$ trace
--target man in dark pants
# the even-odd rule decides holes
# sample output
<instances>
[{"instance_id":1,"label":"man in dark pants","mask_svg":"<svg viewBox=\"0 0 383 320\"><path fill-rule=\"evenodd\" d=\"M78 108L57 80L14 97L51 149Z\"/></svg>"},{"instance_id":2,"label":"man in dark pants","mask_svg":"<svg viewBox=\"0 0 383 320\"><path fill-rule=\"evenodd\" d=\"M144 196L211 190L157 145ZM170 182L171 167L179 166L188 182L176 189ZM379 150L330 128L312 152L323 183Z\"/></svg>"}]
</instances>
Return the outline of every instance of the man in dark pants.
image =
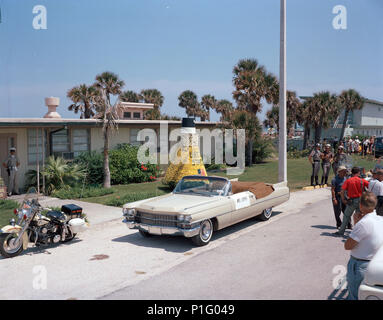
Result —
<instances>
[{"instance_id":1,"label":"man in dark pants","mask_svg":"<svg viewBox=\"0 0 383 320\"><path fill-rule=\"evenodd\" d=\"M328 177L330 172L331 164L333 160L333 154L330 149L331 148L330 144L325 145L325 149L321 156L322 162L322 168L323 172L321 182L322 187L325 183L327 186L328 181Z\"/></svg>"},{"instance_id":2,"label":"man in dark pants","mask_svg":"<svg viewBox=\"0 0 383 320\"><path fill-rule=\"evenodd\" d=\"M345 230L347 226L350 222L354 211L359 210L360 198L365 189L368 188L369 182L365 180L360 178L360 168L354 166L351 171L352 177L348 179L343 183L342 188L341 194L342 202L347 205L344 214L342 224L339 230L336 234L343 236ZM348 200L346 200L345 195L345 191L347 194Z\"/></svg>"},{"instance_id":3,"label":"man in dark pants","mask_svg":"<svg viewBox=\"0 0 383 320\"><path fill-rule=\"evenodd\" d=\"M338 168L338 172L336 176L332 179L331 184L331 188L333 207L334 212L336 221L336 226L339 230L342 222L340 218L341 213L343 213L344 214L346 206L342 201L340 194L342 185L346 181L347 169L345 166L341 166ZM349 223L348 227L346 228L351 229L351 224Z\"/></svg>"},{"instance_id":4,"label":"man in dark pants","mask_svg":"<svg viewBox=\"0 0 383 320\"><path fill-rule=\"evenodd\" d=\"M308 159L309 161L312 165L311 186L314 186L314 176L315 178L315 185L319 185L319 179L318 177L320 169L320 162L322 153L320 150L321 145L318 143L315 148L310 154Z\"/></svg>"}]
</instances>

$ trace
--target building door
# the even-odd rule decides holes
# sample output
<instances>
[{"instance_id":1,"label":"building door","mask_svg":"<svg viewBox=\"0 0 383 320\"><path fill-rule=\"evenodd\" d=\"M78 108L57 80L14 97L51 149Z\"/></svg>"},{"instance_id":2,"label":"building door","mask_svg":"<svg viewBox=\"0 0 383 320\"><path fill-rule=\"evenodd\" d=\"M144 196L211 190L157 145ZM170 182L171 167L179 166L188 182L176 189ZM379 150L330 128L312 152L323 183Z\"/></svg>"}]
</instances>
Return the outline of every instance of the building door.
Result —
<instances>
[{"instance_id":1,"label":"building door","mask_svg":"<svg viewBox=\"0 0 383 320\"><path fill-rule=\"evenodd\" d=\"M6 169L2 165L4 161L8 157L9 153L9 149L12 147L16 147L16 134L0 134L0 152L1 172L1 176L3 179L4 183L7 183L8 175Z\"/></svg>"}]
</instances>

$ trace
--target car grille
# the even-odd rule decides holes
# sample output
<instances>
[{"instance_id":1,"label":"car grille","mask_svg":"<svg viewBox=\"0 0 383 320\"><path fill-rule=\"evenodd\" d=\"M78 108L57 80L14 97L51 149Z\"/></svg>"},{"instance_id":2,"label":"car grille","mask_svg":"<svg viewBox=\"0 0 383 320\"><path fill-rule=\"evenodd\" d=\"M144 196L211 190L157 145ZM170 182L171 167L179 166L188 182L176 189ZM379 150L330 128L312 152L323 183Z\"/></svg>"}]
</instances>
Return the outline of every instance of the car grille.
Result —
<instances>
[{"instance_id":1,"label":"car grille","mask_svg":"<svg viewBox=\"0 0 383 320\"><path fill-rule=\"evenodd\" d=\"M137 211L135 219L136 222L154 226L169 227L177 227L177 216L175 215L168 215L158 214L148 213L140 211Z\"/></svg>"}]
</instances>

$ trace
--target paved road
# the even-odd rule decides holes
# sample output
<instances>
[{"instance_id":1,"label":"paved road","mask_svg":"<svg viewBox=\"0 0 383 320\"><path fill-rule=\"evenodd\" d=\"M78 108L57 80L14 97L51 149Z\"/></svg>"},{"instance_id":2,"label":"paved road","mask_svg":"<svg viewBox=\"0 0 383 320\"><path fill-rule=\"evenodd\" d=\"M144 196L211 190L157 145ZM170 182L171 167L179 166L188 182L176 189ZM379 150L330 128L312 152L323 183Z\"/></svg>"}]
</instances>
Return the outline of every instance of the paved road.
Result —
<instances>
[{"instance_id":1,"label":"paved road","mask_svg":"<svg viewBox=\"0 0 383 320\"><path fill-rule=\"evenodd\" d=\"M342 238L330 236L335 231L329 189L293 192L289 201L275 209L274 216L267 222L258 222L253 219L217 232L208 246L200 248L193 247L189 240L179 237L153 237L145 240L134 230L128 230L118 219L94 225L78 239L70 243L44 249L30 248L21 256L11 259L0 259L0 272L1 276L0 299L194 299L315 299L342 298L343 292L334 290L332 283L337 274L332 271L338 264L341 271L346 264L348 255L343 248Z\"/></svg>"}]
</instances>

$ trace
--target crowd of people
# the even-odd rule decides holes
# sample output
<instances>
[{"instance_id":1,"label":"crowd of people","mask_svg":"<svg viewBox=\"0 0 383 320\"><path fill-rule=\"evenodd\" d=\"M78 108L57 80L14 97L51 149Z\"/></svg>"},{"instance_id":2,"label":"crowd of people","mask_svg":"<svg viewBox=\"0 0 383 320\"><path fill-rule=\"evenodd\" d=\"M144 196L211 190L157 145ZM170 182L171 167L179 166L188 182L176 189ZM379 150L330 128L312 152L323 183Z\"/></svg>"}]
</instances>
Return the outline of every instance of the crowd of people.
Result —
<instances>
[{"instance_id":1,"label":"crowd of people","mask_svg":"<svg viewBox=\"0 0 383 320\"><path fill-rule=\"evenodd\" d=\"M351 230L344 245L345 250L351 251L347 269L347 286L350 299L354 300L358 299L358 291L370 261L378 250L383 244L383 172L382 159L380 158L374 168L362 177L361 168L357 167L350 168L346 166L348 155L357 154L364 156L374 153L374 143L375 137L365 138L360 141L356 135L355 139L347 138L340 143L329 144L325 138L314 146L308 158L312 166L311 182L312 186L327 184L330 170L332 168L335 176L331 181L331 197L337 231L334 235L344 237L347 229ZM322 175L321 182L319 185L319 175L322 168Z\"/></svg>"}]
</instances>

